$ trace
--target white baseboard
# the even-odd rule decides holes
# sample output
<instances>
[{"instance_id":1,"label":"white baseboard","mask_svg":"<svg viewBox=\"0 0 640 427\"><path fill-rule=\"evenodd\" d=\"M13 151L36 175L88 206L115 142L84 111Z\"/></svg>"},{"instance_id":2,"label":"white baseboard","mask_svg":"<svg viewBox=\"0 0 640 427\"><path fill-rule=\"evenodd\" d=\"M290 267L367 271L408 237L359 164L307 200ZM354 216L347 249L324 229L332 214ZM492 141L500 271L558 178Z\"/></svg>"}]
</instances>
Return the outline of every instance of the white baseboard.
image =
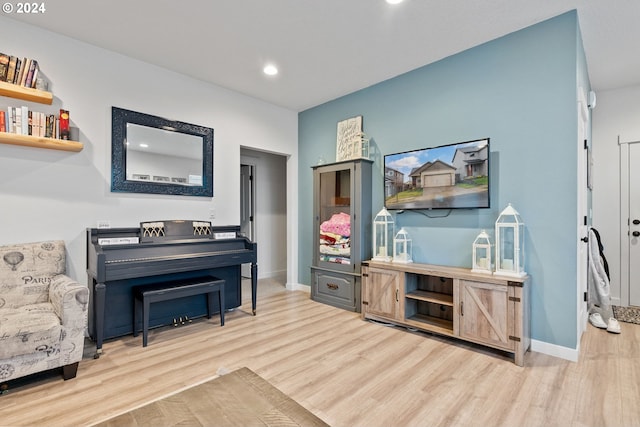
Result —
<instances>
[{"instance_id":1,"label":"white baseboard","mask_svg":"<svg viewBox=\"0 0 640 427\"><path fill-rule=\"evenodd\" d=\"M310 294L310 287L311 286L297 283L290 284L292 283L286 283L286 289L290 291L302 291L306 292Z\"/></svg>"},{"instance_id":2,"label":"white baseboard","mask_svg":"<svg viewBox=\"0 0 640 427\"><path fill-rule=\"evenodd\" d=\"M552 344L532 339L530 348L532 352L533 351L568 360L574 362L578 362L579 353L579 349L573 349Z\"/></svg>"},{"instance_id":3,"label":"white baseboard","mask_svg":"<svg viewBox=\"0 0 640 427\"><path fill-rule=\"evenodd\" d=\"M277 271L265 272L260 272L258 275L258 280L263 279L274 279L283 282L286 280L286 270L281 270Z\"/></svg>"}]
</instances>

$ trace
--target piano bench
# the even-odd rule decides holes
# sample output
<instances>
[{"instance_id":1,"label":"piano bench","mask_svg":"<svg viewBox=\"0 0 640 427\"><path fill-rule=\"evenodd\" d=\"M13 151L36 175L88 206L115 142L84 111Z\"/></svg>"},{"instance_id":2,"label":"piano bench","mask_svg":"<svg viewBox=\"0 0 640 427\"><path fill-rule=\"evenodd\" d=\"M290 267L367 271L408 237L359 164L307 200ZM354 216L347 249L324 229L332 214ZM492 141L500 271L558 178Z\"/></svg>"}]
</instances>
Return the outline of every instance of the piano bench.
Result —
<instances>
[{"instance_id":1,"label":"piano bench","mask_svg":"<svg viewBox=\"0 0 640 427\"><path fill-rule=\"evenodd\" d=\"M150 307L152 303L171 300L196 295L207 294L207 318L210 318L213 311L213 302L212 293L217 292L220 309L220 325L224 327L225 298L224 291L225 281L212 276L205 276L203 277L198 277L133 287L134 304L133 317L133 336L138 336L138 331L137 327L139 310L141 307L143 324L143 347L147 346L148 339L149 319Z\"/></svg>"}]
</instances>

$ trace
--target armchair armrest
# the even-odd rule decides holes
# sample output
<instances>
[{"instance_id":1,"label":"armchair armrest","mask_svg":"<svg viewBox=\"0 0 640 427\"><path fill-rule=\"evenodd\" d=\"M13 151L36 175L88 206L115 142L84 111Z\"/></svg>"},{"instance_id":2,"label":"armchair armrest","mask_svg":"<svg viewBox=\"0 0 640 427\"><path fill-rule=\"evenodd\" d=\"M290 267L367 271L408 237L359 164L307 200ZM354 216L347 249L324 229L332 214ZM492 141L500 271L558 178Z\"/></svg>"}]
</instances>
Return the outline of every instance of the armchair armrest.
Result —
<instances>
[{"instance_id":1,"label":"armchair armrest","mask_svg":"<svg viewBox=\"0 0 640 427\"><path fill-rule=\"evenodd\" d=\"M82 328L86 327L88 307L89 293L87 286L82 285L72 279L64 274L54 276L49 289L49 299L61 321L62 326L70 328Z\"/></svg>"}]
</instances>

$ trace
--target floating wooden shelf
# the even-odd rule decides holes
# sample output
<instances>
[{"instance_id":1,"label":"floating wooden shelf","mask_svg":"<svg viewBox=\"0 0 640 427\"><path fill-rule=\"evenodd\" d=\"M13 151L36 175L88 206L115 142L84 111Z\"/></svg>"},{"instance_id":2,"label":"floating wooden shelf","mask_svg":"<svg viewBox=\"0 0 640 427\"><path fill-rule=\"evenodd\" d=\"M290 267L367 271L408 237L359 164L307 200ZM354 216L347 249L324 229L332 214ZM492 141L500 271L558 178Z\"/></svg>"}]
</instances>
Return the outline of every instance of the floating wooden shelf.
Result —
<instances>
[{"instance_id":1,"label":"floating wooden shelf","mask_svg":"<svg viewBox=\"0 0 640 427\"><path fill-rule=\"evenodd\" d=\"M5 96L44 104L51 105L53 101L53 94L50 92L38 90L0 81L0 96Z\"/></svg>"},{"instance_id":2,"label":"floating wooden shelf","mask_svg":"<svg viewBox=\"0 0 640 427\"><path fill-rule=\"evenodd\" d=\"M83 148L83 144L76 141L65 140L50 138L16 134L3 132L0 132L0 143L5 144L51 149L74 152L80 152Z\"/></svg>"}]
</instances>

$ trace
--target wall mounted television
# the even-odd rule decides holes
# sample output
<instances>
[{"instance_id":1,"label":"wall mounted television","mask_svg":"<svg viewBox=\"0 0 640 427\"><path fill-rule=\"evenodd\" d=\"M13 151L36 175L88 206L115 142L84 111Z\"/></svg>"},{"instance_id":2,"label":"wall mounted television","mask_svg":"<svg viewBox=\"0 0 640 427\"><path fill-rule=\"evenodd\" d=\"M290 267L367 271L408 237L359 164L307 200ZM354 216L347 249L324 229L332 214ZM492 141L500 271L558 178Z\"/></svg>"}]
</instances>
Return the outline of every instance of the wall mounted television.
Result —
<instances>
[{"instance_id":1,"label":"wall mounted television","mask_svg":"<svg viewBox=\"0 0 640 427\"><path fill-rule=\"evenodd\" d=\"M390 210L451 209L467 209L490 208L489 185L490 138L481 139L384 155L384 193L385 207Z\"/></svg>"}]
</instances>

